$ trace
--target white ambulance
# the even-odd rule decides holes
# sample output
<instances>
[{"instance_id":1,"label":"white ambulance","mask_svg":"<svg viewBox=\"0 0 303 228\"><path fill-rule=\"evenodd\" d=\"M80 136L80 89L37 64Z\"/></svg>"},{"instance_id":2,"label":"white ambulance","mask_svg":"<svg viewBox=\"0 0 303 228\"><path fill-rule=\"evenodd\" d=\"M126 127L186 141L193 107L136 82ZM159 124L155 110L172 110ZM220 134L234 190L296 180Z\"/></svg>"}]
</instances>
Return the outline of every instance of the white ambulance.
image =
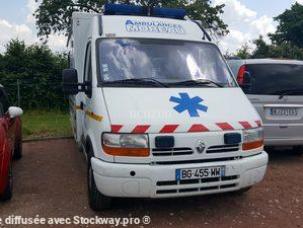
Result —
<instances>
[{"instance_id":1,"label":"white ambulance","mask_svg":"<svg viewBox=\"0 0 303 228\"><path fill-rule=\"evenodd\" d=\"M177 9L154 8L150 9L125 5L105 4L104 14L78 13L73 14L72 32L69 39L70 69L63 70L63 84L65 92L70 96L70 106L71 120L75 139L87 158L89 201L92 209L97 210L108 208L113 197L161 198L169 197L179 197L236 191L243 192L262 180L266 171L269 156L263 149L263 133L262 124L259 116L235 81L222 55L203 28L194 21L187 19L183 10Z\"/></svg>"}]
</instances>

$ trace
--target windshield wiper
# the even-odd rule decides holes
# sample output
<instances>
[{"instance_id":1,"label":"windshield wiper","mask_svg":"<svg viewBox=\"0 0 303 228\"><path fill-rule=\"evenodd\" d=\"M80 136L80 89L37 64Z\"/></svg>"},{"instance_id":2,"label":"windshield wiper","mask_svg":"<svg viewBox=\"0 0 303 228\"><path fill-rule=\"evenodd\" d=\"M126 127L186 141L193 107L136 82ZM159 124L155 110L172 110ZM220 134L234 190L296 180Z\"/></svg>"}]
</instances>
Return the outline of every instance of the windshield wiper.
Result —
<instances>
[{"instance_id":1,"label":"windshield wiper","mask_svg":"<svg viewBox=\"0 0 303 228\"><path fill-rule=\"evenodd\" d=\"M282 99L285 95L289 95L296 94L302 95L303 91L303 89L289 89L287 90L280 90L275 92L274 94L276 94L280 95L279 98L280 99Z\"/></svg>"},{"instance_id":2,"label":"windshield wiper","mask_svg":"<svg viewBox=\"0 0 303 228\"><path fill-rule=\"evenodd\" d=\"M185 85L189 86L194 85L213 85L217 87L221 87L220 88L224 87L224 86L218 83L211 80L205 79L199 79L195 80L190 80L182 81L174 83L172 84L177 85Z\"/></svg>"},{"instance_id":3,"label":"windshield wiper","mask_svg":"<svg viewBox=\"0 0 303 228\"><path fill-rule=\"evenodd\" d=\"M157 85L161 87L167 87L165 88L169 87L165 84L161 82L154 78L133 78L131 79L126 79L111 81L106 82L106 83L115 84L127 84L131 83L132 84L153 83L155 85Z\"/></svg>"}]
</instances>

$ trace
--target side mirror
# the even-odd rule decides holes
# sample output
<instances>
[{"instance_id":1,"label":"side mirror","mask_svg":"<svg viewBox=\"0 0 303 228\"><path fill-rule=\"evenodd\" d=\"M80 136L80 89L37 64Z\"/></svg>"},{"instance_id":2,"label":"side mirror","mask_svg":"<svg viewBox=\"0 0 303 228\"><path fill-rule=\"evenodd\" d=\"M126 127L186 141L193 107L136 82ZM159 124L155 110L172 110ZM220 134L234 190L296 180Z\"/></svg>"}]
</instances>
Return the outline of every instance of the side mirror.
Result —
<instances>
[{"instance_id":1,"label":"side mirror","mask_svg":"<svg viewBox=\"0 0 303 228\"><path fill-rule=\"evenodd\" d=\"M78 79L77 70L72 68L70 69L64 69L62 74L63 76L63 92L68 95L76 95L79 91L80 93L79 88Z\"/></svg>"},{"instance_id":2,"label":"side mirror","mask_svg":"<svg viewBox=\"0 0 303 228\"><path fill-rule=\"evenodd\" d=\"M19 117L23 114L23 110L21 108L13 106L12 106L10 107L9 107L8 111L9 117L13 119L14 118Z\"/></svg>"}]
</instances>

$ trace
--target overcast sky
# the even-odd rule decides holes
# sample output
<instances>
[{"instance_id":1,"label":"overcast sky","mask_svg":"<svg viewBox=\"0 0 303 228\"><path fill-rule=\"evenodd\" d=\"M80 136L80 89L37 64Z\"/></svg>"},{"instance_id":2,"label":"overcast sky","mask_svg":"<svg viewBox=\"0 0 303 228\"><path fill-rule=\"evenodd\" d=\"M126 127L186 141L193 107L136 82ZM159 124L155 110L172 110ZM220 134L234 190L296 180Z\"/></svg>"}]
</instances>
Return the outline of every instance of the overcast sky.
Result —
<instances>
[{"instance_id":1,"label":"overcast sky","mask_svg":"<svg viewBox=\"0 0 303 228\"><path fill-rule=\"evenodd\" d=\"M229 25L230 34L221 40L219 44L223 52L233 52L246 42L252 47L253 47L250 41L256 38L260 35L266 36L270 32L274 32L276 28L277 24L273 21L273 17L278 15L290 7L296 0L216 0L212 0L213 4L225 4L224 13L222 17L225 23ZM39 40L36 35L37 31L35 27L35 21L32 14L37 7L35 0L0 0L0 52L3 52L5 44L12 38L18 38L25 41L29 45L40 41ZM48 43L51 49L55 51L61 51L65 50L66 38L62 36L51 35ZM303 4L303 0L297 0L300 4Z\"/></svg>"}]
</instances>

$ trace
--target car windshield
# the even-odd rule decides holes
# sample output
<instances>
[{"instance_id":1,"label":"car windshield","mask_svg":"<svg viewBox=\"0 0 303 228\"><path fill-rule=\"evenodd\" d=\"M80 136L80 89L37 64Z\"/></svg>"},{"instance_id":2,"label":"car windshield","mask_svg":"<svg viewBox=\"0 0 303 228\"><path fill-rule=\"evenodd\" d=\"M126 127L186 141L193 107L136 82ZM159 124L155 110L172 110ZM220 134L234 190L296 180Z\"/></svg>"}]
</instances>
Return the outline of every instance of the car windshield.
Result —
<instances>
[{"instance_id":1,"label":"car windshield","mask_svg":"<svg viewBox=\"0 0 303 228\"><path fill-rule=\"evenodd\" d=\"M153 83L159 86L163 85L174 86L185 86L189 87L199 85L214 87L232 87L237 86L224 60L217 47L213 44L198 42L149 39L104 39L99 42L98 48L100 77L102 81L105 85L116 84L120 85L128 81L127 85L132 84L139 85L143 82L143 84Z\"/></svg>"}]
</instances>

